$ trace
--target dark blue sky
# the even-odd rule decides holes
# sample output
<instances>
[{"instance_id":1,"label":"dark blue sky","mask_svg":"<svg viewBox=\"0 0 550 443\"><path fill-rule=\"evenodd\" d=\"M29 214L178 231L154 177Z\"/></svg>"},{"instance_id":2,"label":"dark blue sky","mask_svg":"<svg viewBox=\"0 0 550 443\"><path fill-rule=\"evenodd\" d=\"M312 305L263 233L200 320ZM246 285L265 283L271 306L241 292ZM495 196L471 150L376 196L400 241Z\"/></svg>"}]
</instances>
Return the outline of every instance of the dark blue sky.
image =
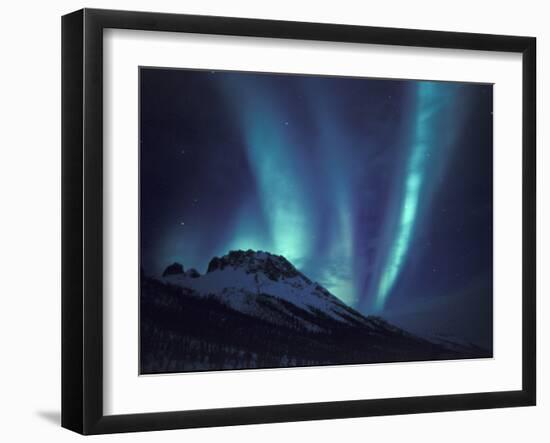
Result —
<instances>
[{"instance_id":1,"label":"dark blue sky","mask_svg":"<svg viewBox=\"0 0 550 443\"><path fill-rule=\"evenodd\" d=\"M489 347L492 339L492 85L419 81L408 81L187 70L142 68L140 97L141 189L141 263L147 273L158 274L174 260L204 272L210 259L234 249L256 249L284 255L304 273L365 314L377 313L413 331L450 333Z\"/></svg>"}]
</instances>

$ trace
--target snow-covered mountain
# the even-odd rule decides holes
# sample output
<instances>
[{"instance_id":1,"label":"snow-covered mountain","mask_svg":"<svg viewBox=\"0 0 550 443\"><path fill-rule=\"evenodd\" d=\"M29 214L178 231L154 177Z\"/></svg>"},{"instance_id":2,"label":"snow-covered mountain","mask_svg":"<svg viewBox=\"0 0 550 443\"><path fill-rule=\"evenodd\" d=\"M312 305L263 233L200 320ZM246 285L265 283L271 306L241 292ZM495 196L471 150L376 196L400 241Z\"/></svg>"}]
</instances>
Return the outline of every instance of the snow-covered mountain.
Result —
<instances>
[{"instance_id":1,"label":"snow-covered mountain","mask_svg":"<svg viewBox=\"0 0 550 443\"><path fill-rule=\"evenodd\" d=\"M175 263L167 268L163 275L162 282L193 290L196 296L214 296L220 301L235 310L264 319L273 323L284 324L299 322L305 328L312 330L320 330L319 322L312 321L317 317L327 317L335 321L354 326L360 325L375 329L375 324L345 304L320 285L312 281L296 269L286 258L261 251L233 251L220 258L216 257L211 260L206 274L201 275L194 269L185 271L181 264ZM301 316L295 308L304 311Z\"/></svg>"},{"instance_id":2,"label":"snow-covered mountain","mask_svg":"<svg viewBox=\"0 0 550 443\"><path fill-rule=\"evenodd\" d=\"M210 262L206 273L202 275L194 269L185 270L183 264L175 263L167 267L160 278L142 276L140 320L141 335L141 373L176 372L206 370L366 363L479 357L483 351L440 341L436 342L412 335L379 317L365 316L348 306L320 285L310 279L294 267L286 258L266 252L249 250L245 251L232 251L222 257L214 257Z\"/></svg>"}]
</instances>

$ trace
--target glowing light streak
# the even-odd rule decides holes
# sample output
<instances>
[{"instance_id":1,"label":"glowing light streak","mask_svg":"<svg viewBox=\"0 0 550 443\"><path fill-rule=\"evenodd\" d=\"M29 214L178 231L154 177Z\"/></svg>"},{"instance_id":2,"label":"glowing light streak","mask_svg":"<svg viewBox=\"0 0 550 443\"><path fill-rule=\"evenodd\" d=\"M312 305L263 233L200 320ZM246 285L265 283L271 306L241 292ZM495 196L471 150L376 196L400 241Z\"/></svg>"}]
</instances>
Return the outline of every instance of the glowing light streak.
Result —
<instances>
[{"instance_id":1,"label":"glowing light streak","mask_svg":"<svg viewBox=\"0 0 550 443\"><path fill-rule=\"evenodd\" d=\"M375 297L374 307L378 311L382 310L390 292L393 287L405 261L410 245L417 215L419 202L426 169L426 155L430 148L430 130L433 130L434 120L437 114L437 105L434 99L437 87L435 83L422 82L418 84L417 103L417 113L414 140L409 161L406 170L406 177L403 188L403 197L399 212L396 236L391 244L384 269L381 274Z\"/></svg>"}]
</instances>

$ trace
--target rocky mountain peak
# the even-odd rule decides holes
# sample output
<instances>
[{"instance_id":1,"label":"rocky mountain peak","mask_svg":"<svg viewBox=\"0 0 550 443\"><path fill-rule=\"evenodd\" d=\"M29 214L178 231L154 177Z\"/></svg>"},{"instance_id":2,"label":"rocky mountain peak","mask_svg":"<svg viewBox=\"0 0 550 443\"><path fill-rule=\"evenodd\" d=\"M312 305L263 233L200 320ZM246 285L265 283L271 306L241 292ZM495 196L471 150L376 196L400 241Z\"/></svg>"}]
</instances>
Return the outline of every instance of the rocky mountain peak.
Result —
<instances>
[{"instance_id":1,"label":"rocky mountain peak","mask_svg":"<svg viewBox=\"0 0 550 443\"><path fill-rule=\"evenodd\" d=\"M174 263L168 266L167 267L164 271L162 275L164 277L171 275L185 274L184 273L184 267L180 263L174 262Z\"/></svg>"},{"instance_id":2,"label":"rocky mountain peak","mask_svg":"<svg viewBox=\"0 0 550 443\"><path fill-rule=\"evenodd\" d=\"M213 272L217 270L222 270L228 267L243 269L247 274L255 274L262 271L270 280L276 281L282 278L290 278L302 275L285 257L262 251L254 251L250 249L246 251L240 250L234 250L221 257L215 257L209 262L207 273Z\"/></svg>"}]
</instances>

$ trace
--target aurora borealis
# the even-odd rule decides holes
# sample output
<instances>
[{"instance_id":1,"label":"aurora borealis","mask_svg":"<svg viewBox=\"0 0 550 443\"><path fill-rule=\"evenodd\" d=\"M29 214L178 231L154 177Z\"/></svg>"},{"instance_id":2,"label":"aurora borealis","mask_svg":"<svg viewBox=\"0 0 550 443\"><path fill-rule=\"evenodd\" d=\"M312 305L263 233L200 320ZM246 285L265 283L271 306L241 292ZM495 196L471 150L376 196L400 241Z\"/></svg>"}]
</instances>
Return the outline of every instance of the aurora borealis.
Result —
<instances>
[{"instance_id":1,"label":"aurora borealis","mask_svg":"<svg viewBox=\"0 0 550 443\"><path fill-rule=\"evenodd\" d=\"M483 84L188 70L142 68L140 72L140 193L141 264L146 273L157 275L174 260L204 272L210 259L234 249L255 249L283 255L295 266L351 306L366 314L377 313L415 331L444 331L489 347L492 337L492 85Z\"/></svg>"}]
</instances>

